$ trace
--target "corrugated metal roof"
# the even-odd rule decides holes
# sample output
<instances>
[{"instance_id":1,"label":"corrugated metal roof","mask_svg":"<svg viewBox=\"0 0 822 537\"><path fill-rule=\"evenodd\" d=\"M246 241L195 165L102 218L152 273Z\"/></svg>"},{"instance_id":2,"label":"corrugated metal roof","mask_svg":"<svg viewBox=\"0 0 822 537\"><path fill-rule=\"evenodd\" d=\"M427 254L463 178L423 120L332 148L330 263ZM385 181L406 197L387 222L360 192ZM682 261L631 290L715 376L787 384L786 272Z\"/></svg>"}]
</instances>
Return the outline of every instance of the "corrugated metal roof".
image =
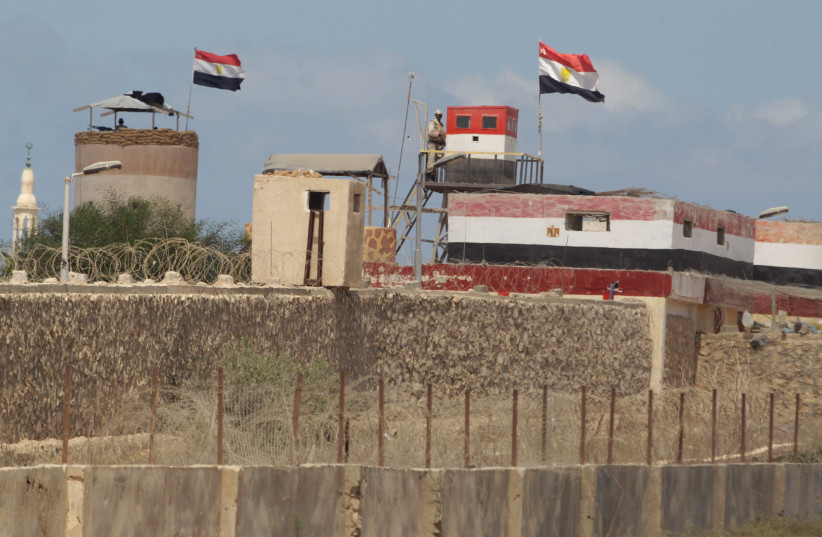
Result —
<instances>
[{"instance_id":1,"label":"corrugated metal roof","mask_svg":"<svg viewBox=\"0 0 822 537\"><path fill-rule=\"evenodd\" d=\"M263 168L263 173L272 173L278 170L311 170L326 176L346 176L365 177L369 176L387 178L388 174L382 155L378 154L276 154L272 153Z\"/></svg>"}]
</instances>

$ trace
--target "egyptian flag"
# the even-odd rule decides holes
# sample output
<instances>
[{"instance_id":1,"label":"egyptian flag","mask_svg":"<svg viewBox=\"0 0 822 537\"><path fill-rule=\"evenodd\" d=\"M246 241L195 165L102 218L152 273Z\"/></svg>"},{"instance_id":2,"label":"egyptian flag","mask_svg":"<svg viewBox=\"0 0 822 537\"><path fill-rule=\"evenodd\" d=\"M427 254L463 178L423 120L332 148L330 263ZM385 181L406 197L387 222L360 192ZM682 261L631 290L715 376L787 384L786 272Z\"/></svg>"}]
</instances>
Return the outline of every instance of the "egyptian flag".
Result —
<instances>
[{"instance_id":1,"label":"egyptian flag","mask_svg":"<svg viewBox=\"0 0 822 537\"><path fill-rule=\"evenodd\" d=\"M204 86L233 91L239 90L245 76L240 60L236 54L222 56L195 49L193 83Z\"/></svg>"},{"instance_id":2,"label":"egyptian flag","mask_svg":"<svg viewBox=\"0 0 822 537\"><path fill-rule=\"evenodd\" d=\"M540 94L547 93L570 93L579 95L589 101L594 102L604 102L605 96L597 90L598 80L598 75L587 55L561 54L539 41L539 76Z\"/></svg>"}]
</instances>

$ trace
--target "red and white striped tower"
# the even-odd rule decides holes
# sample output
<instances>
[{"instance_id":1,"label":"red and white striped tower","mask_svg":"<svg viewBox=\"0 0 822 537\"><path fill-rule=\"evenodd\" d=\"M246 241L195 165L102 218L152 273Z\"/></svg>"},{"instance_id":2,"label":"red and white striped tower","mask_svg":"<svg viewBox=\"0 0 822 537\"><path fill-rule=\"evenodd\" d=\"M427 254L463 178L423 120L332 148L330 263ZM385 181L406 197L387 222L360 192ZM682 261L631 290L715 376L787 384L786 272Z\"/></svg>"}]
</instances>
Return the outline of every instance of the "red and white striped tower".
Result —
<instances>
[{"instance_id":1,"label":"red and white striped tower","mask_svg":"<svg viewBox=\"0 0 822 537\"><path fill-rule=\"evenodd\" d=\"M447 136L446 151L466 152L470 157L464 162L456 162L446 168L445 183L466 183L511 185L516 184L516 156L517 144L518 110L507 106L463 106L461 107L448 107L446 128Z\"/></svg>"}]
</instances>

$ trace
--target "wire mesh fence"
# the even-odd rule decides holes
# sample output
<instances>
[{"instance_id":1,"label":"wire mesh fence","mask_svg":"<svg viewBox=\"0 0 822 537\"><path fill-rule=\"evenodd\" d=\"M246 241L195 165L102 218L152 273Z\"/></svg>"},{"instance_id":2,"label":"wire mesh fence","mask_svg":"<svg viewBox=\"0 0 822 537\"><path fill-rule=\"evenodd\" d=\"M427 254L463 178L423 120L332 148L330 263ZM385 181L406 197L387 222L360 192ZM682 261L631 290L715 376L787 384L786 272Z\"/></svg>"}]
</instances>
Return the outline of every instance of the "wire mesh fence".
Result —
<instances>
[{"instance_id":1,"label":"wire mesh fence","mask_svg":"<svg viewBox=\"0 0 822 537\"><path fill-rule=\"evenodd\" d=\"M436 387L386 386L380 391L380 379L366 378L336 384L309 378L299 383L245 383L227 379L221 389L214 379L182 387L158 386L133 391L121 401L107 424L90 437L72 437L70 412L84 411L70 406L63 438L0 445L0 463L7 467L51 463L92 464L155 464L174 465L217 464L292 466L304 464L341 462L390 467L477 467L567 465L582 463L682 464L785 460L815 460L822 455L822 408L817 408L818 393L745 392L732 386L712 390L700 388L618 395L608 387L591 387L572 393L533 389L497 396L467 392L450 397Z\"/></svg>"}]
</instances>

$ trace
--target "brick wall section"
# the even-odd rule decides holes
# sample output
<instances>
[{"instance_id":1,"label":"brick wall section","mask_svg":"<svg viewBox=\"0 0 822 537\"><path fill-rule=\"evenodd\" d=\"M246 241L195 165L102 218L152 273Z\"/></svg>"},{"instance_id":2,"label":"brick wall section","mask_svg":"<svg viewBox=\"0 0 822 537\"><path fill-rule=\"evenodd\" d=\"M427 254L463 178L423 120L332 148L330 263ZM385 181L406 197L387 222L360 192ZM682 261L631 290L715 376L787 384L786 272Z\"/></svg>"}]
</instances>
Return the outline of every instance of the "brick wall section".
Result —
<instances>
[{"instance_id":1,"label":"brick wall section","mask_svg":"<svg viewBox=\"0 0 822 537\"><path fill-rule=\"evenodd\" d=\"M0 287L0 330L4 352L0 354L0 416L0 442L60 436L64 365L70 362L73 368L72 409L72 436L88 435L101 425L125 392L149 386L151 369L159 368L162 385L172 385L211 374L224 347L248 339L261 350L278 349L300 359L322 354L354 376L380 374L390 382L435 383L438 391L461 393L467 385L480 395L547 383L551 390L577 390L582 383L607 389L616 381L620 395L646 390L649 382L651 346L646 309L640 304L548 298L499 297L477 293L423 292L372 290L334 294L327 290L266 288L222 289L188 286L81 286L31 285Z\"/></svg>"}]
</instances>

